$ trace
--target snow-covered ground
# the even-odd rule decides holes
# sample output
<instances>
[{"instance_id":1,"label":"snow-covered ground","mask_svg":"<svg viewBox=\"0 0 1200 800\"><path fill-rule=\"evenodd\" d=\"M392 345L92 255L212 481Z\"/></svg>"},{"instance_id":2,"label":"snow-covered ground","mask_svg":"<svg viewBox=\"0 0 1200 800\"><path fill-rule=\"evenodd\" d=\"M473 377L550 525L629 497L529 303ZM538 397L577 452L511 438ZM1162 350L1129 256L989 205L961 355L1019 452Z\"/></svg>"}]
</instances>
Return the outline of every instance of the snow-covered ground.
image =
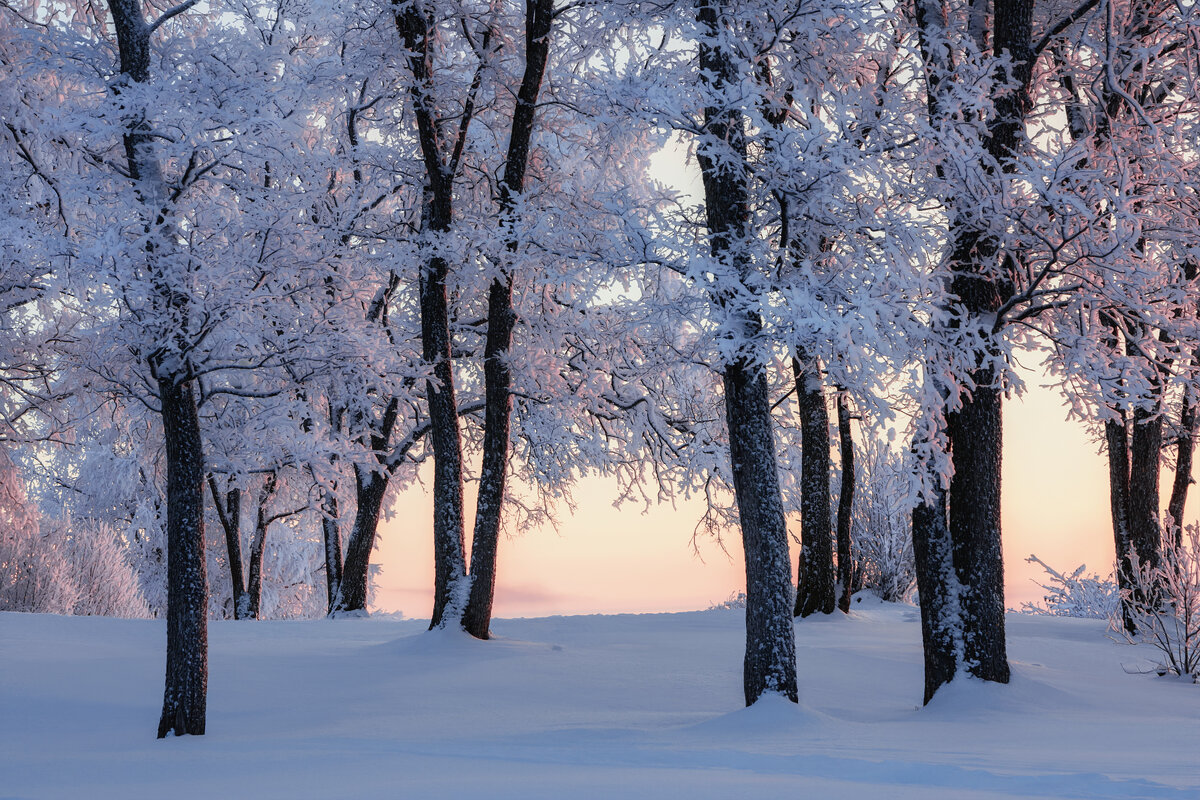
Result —
<instances>
[{"instance_id":1,"label":"snow-covered ground","mask_svg":"<svg viewBox=\"0 0 1200 800\"><path fill-rule=\"evenodd\" d=\"M865 600L850 617L805 620L796 624L801 707L777 700L741 709L741 611L498 620L493 642L478 642L456 633L425 633L422 621L387 619L212 623L207 736L154 740L162 688L164 625L151 621L0 614L0 797L7 798L687 798L845 798L970 800L987 797L1200 799L1200 686L1123 671L1142 661L1139 651L1110 642L1100 621L1010 615L1008 624L1013 680L1007 688L961 681L922 710L919 629L916 609Z\"/></svg>"}]
</instances>

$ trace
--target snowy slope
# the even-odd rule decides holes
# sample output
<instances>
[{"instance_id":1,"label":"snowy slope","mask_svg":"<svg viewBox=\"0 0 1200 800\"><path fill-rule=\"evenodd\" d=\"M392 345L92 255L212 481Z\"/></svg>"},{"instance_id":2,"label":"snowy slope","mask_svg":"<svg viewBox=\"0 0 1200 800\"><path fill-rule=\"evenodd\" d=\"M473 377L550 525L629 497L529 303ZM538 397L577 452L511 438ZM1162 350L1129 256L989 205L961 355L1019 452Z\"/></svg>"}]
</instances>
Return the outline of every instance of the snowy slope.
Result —
<instances>
[{"instance_id":1,"label":"snowy slope","mask_svg":"<svg viewBox=\"0 0 1200 800\"><path fill-rule=\"evenodd\" d=\"M916 609L866 602L849 618L810 619L796 624L802 707L776 701L741 710L742 613L734 611L499 620L494 642L478 642L456 633L427 634L421 621L385 619L296 622L220 622L212 624L208 736L157 741L153 738L161 701L164 627L159 622L0 614L0 798L292 798L377 797L618 798L905 798L969 800L980 797L1200 799L1200 686L1124 672L1141 654L1107 640L1102 622L1009 615L1013 683L1006 688L964 682L947 688L927 709L920 709L921 667Z\"/></svg>"}]
</instances>

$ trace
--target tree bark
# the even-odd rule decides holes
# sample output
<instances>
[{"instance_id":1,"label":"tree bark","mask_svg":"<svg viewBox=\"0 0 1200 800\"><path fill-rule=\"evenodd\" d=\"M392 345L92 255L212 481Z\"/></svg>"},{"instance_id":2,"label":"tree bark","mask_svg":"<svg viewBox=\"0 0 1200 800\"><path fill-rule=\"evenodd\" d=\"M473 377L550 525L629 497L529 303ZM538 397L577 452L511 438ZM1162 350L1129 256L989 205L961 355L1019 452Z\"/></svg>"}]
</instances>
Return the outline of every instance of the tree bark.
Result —
<instances>
[{"instance_id":1,"label":"tree bark","mask_svg":"<svg viewBox=\"0 0 1200 800\"><path fill-rule=\"evenodd\" d=\"M498 538L501 524L508 464L511 410L511 378L508 359L515 319L512 303L513 273L507 265L501 276L493 280L489 292L488 326L484 363L486 404L483 452L470 566L470 591L463 617L463 629L477 638L488 639L494 594ZM519 247L512 231L516 201L524 189L524 180L533 136L536 105L548 58L554 7L553 0L526 0L525 68L512 118L510 137L500 189L500 225L510 233L505 250L514 255Z\"/></svg>"},{"instance_id":2,"label":"tree bark","mask_svg":"<svg viewBox=\"0 0 1200 800\"><path fill-rule=\"evenodd\" d=\"M1157 567L1160 560L1161 532L1159 514L1160 496L1159 492L1162 439L1162 416L1156 403L1152 408L1134 407L1130 452L1129 526L1130 540L1141 564L1147 564Z\"/></svg>"},{"instance_id":3,"label":"tree bark","mask_svg":"<svg viewBox=\"0 0 1200 800\"><path fill-rule=\"evenodd\" d=\"M838 392L837 402L838 424L841 461L841 484L839 494L837 529L838 580L840 588L837 606L844 612L849 613L851 599L853 574L851 531L852 513L856 481L853 443L851 427L851 417L845 390Z\"/></svg>"},{"instance_id":4,"label":"tree bark","mask_svg":"<svg viewBox=\"0 0 1200 800\"><path fill-rule=\"evenodd\" d=\"M422 270L420 285L420 311L423 360L431 367L432 378L425 383L434 458L434 544L435 576L434 599L430 628L442 627L451 617L459 622L466 600L463 591L466 575L461 438L456 407L447 291L448 263L435 249ZM470 122L471 110L465 110L458 129L459 138L448 157L441 141L442 127L436 118L432 89L432 22L419 3L397 4L396 24L406 49L413 80L410 91L427 180L421 230L436 238L451 231L453 186L462 145Z\"/></svg>"},{"instance_id":5,"label":"tree bark","mask_svg":"<svg viewBox=\"0 0 1200 800\"><path fill-rule=\"evenodd\" d=\"M1184 522L1184 514L1187 497L1192 478L1195 440L1197 425L1197 415L1191 388L1185 387L1180 410L1179 431L1174 443L1176 448L1176 466L1168 508L1172 529L1172 543L1176 549L1182 546L1182 534Z\"/></svg>"},{"instance_id":6,"label":"tree bark","mask_svg":"<svg viewBox=\"0 0 1200 800\"><path fill-rule=\"evenodd\" d=\"M963 664L972 675L987 681L1007 683L1011 677L1006 654L1003 566L1001 546L1001 455L1002 443L1001 392L990 369L978 369L971 375L976 387L971 397L958 412L946 415L955 471L950 484L949 522L955 572L959 585L959 604L963 622Z\"/></svg>"},{"instance_id":7,"label":"tree bark","mask_svg":"<svg viewBox=\"0 0 1200 800\"><path fill-rule=\"evenodd\" d=\"M744 685L745 704L751 705L765 693L779 694L797 702L795 643L790 603L790 567L784 516L778 478L765 367L745 356L732 357L723 367L723 380L733 479L745 556L747 591ZM704 110L705 131L712 140L733 150L737 163L715 158L702 146L698 154L705 194L706 214L712 254L732 274L721 279L743 281L750 269L739 241L749 236L750 211L746 172L745 120L742 113L725 104L708 106ZM731 53L719 44L727 29L725 4L719 0L697 0L698 19L707 37L700 44L700 81L718 92L739 82L739 71ZM749 348L761 331L761 322L752 311L737 306L734 295L717 287L713 302L727 310Z\"/></svg>"},{"instance_id":8,"label":"tree bark","mask_svg":"<svg viewBox=\"0 0 1200 800\"><path fill-rule=\"evenodd\" d=\"M270 472L258 496L255 529L251 542L247 591L247 618L256 620L261 618L263 567L267 531L271 520L267 514L267 505L277 486L276 473Z\"/></svg>"},{"instance_id":9,"label":"tree bark","mask_svg":"<svg viewBox=\"0 0 1200 800\"><path fill-rule=\"evenodd\" d=\"M240 538L241 490L232 486L225 494L225 499L223 504L215 477L210 474L208 484L218 518L224 532L230 573L234 620L243 619L247 606L245 596L245 587Z\"/></svg>"},{"instance_id":10,"label":"tree bark","mask_svg":"<svg viewBox=\"0 0 1200 800\"><path fill-rule=\"evenodd\" d=\"M337 496L323 489L321 501L322 521L321 519L327 590L327 609L329 613L333 612L339 596L342 578L343 566L338 514L339 513Z\"/></svg>"},{"instance_id":11,"label":"tree bark","mask_svg":"<svg viewBox=\"0 0 1200 800\"><path fill-rule=\"evenodd\" d=\"M153 135L142 113L130 113L130 122L123 139L128 170L138 201L144 206L148 219L147 268L157 289L153 302L173 317L172 353L184 363L167 368L164 364L165 344L147 358L158 387L167 463L167 507L168 579L166 677L158 737L205 733L207 674L207 578L204 548L204 516L203 511L204 453L187 345L183 338L187 315L187 296L174 284L163 259L173 246L174 233L169 228L168 198L159 163L153 152ZM151 31L138 0L110 0L109 5L117 38L121 79L143 84L149 80ZM151 331L151 336L162 336L165 331ZM112 91L120 97L119 82Z\"/></svg>"},{"instance_id":12,"label":"tree bark","mask_svg":"<svg viewBox=\"0 0 1200 800\"><path fill-rule=\"evenodd\" d=\"M343 567L338 596L331 613L335 615L345 613L355 614L365 612L368 592L369 564L389 476L386 472L371 471L367 472L356 466L355 473L357 502L356 513Z\"/></svg>"},{"instance_id":13,"label":"tree bark","mask_svg":"<svg viewBox=\"0 0 1200 800\"><path fill-rule=\"evenodd\" d=\"M1109 470L1110 506L1117 566L1117 583L1122 596L1121 607L1124 627L1131 633L1136 632L1132 603L1132 595L1135 583L1131 556L1132 544L1129 529L1130 486L1129 445L1125 414L1121 410L1119 419L1105 421L1105 441Z\"/></svg>"},{"instance_id":14,"label":"tree bark","mask_svg":"<svg viewBox=\"0 0 1200 800\"><path fill-rule=\"evenodd\" d=\"M835 577L830 499L830 455L829 418L818 365L797 346L797 358L793 358L792 363L801 429L802 458L801 495L801 548L794 616L806 617L814 613L832 614L836 607Z\"/></svg>"},{"instance_id":15,"label":"tree bark","mask_svg":"<svg viewBox=\"0 0 1200 800\"><path fill-rule=\"evenodd\" d=\"M939 687L953 680L957 672L959 638L956 634L956 621L959 617L957 582L953 562L953 548L948 523L947 494L940 486L933 490L933 497L918 504L912 511L912 534L918 593L920 604L924 661L924 704L928 704ZM935 486L941 477L933 475Z\"/></svg>"},{"instance_id":16,"label":"tree bark","mask_svg":"<svg viewBox=\"0 0 1200 800\"><path fill-rule=\"evenodd\" d=\"M157 736L163 739L168 733L201 735L205 733L207 676L207 584L203 506L204 461L200 428L192 382L167 375L158 380L166 447L167 473L167 512L168 576L166 677L163 706Z\"/></svg>"}]
</instances>

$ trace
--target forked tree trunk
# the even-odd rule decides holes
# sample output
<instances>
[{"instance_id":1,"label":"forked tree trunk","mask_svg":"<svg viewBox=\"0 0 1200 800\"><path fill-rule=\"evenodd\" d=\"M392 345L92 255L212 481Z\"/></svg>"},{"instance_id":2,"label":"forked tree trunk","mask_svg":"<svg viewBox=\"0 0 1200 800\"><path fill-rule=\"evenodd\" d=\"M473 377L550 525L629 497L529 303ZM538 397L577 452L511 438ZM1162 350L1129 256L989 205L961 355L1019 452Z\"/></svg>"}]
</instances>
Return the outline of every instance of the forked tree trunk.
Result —
<instances>
[{"instance_id":1,"label":"forked tree trunk","mask_svg":"<svg viewBox=\"0 0 1200 800\"><path fill-rule=\"evenodd\" d=\"M738 356L723 365L723 383L735 495L744 548L747 588L744 693L747 706L767 692L797 701L795 643L790 603L790 567L785 522L779 485L765 369L759 362ZM747 181L745 127L744 115L729 105L713 105L703 110L706 134L736 155L738 162L714 158L703 147L698 154L705 194L706 214L712 254L728 273L723 280L744 280L749 269L739 243L749 235L750 208ZM741 74L730 51L719 43L728 33L725 3L720 0L697 0L697 15L706 37L700 42L699 61L701 82L718 92L739 82ZM749 344L761 334L761 322L752 312L732 305L737 298L718 289L712 300L728 312Z\"/></svg>"},{"instance_id":2,"label":"forked tree trunk","mask_svg":"<svg viewBox=\"0 0 1200 800\"><path fill-rule=\"evenodd\" d=\"M276 473L270 472L258 496L255 528L251 541L247 589L247 618L256 620L261 618L263 572L266 537L271 520L267 513L267 506L277 487Z\"/></svg>"},{"instance_id":3,"label":"forked tree trunk","mask_svg":"<svg viewBox=\"0 0 1200 800\"><path fill-rule=\"evenodd\" d=\"M835 574L833 552L832 522L830 511L830 455L829 418L818 365L797 346L797 357L792 360L802 438L801 515L801 551L799 559L796 599L793 611L795 616L806 617L814 613L830 614L836 609Z\"/></svg>"},{"instance_id":4,"label":"forked tree trunk","mask_svg":"<svg viewBox=\"0 0 1200 800\"><path fill-rule=\"evenodd\" d=\"M210 475L207 482L217 515L225 536L227 556L230 573L234 620L242 619L248 606L245 596L245 587L240 538L241 490L233 486L226 492L224 501L222 501L215 477Z\"/></svg>"},{"instance_id":5,"label":"forked tree trunk","mask_svg":"<svg viewBox=\"0 0 1200 800\"><path fill-rule=\"evenodd\" d=\"M963 634L963 662L951 664L954 669L964 668L980 679L1006 683L1010 675L1006 654L1000 508L1002 431L1001 408L1002 395L995 372L987 363L996 356L995 352L980 352L968 381L972 390L963 396L960 410L946 414L948 442L954 470L948 496L948 526L959 593L957 610ZM1033 0L993 0L991 48L1012 58L1006 77L1017 85L996 97L996 114L990 119L983 144L991 160L1006 173L1019 148L1027 114L1031 107L1030 90L1033 64L1032 21ZM953 274L951 290L966 318L982 322L993 321L1013 288L1006 274L1016 266L1000 251L997 242L974 226L969 215L952 208L951 237L955 245L948 261ZM943 108L941 85L950 65L942 27L946 21L940 5L920 0L915 5L920 48L925 67L929 115L939 124L950 109ZM977 13L970 34L982 52L986 47L986 16ZM922 597L922 602L950 609L944 598ZM939 643L926 641L927 669L930 665L929 651L938 652ZM927 692L941 685L940 675L926 681ZM994 174L994 167L981 163L982 170ZM935 591L946 584L935 581L929 587Z\"/></svg>"},{"instance_id":6,"label":"forked tree trunk","mask_svg":"<svg viewBox=\"0 0 1200 800\"><path fill-rule=\"evenodd\" d=\"M849 612L851 600L853 573L851 531L852 513L856 481L853 443L851 427L851 416L845 390L840 390L837 397L838 424L841 460L841 484L839 494L837 529L838 578L839 587L838 607L844 612Z\"/></svg>"},{"instance_id":7,"label":"forked tree trunk","mask_svg":"<svg viewBox=\"0 0 1200 800\"><path fill-rule=\"evenodd\" d=\"M508 464L511 409L509 354L515 318L512 302L513 275L507 267L503 275L493 280L489 292L488 326L484 362L486 404L483 452L470 566L470 591L463 617L463 628L476 638L487 639L489 635L495 584L497 548L503 510ZM524 190L524 181L533 134L536 105L548 57L554 10L553 0L526 0L525 67L513 114L509 143L501 185L500 206L501 228L510 230L505 252L515 254L519 246L512 233L516 200Z\"/></svg>"}]
</instances>

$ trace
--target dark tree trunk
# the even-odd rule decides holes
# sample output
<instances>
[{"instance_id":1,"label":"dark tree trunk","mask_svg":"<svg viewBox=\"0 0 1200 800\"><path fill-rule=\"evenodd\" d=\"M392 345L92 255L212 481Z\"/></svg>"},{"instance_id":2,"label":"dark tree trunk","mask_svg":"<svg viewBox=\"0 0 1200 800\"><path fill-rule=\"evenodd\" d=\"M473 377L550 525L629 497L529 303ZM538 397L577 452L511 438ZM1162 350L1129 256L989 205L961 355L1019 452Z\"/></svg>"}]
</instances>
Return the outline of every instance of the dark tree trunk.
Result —
<instances>
[{"instance_id":1,"label":"dark tree trunk","mask_svg":"<svg viewBox=\"0 0 1200 800\"><path fill-rule=\"evenodd\" d=\"M447 266L443 259L436 257L431 260L422 288L422 332L424 359L433 366L434 379L427 382L426 391L430 413L431 435L434 454L434 525L435 593L430 629L443 625L449 607L451 615L461 615L464 598L457 596L466 578L465 561L461 444L453 385L446 289Z\"/></svg>"},{"instance_id":2,"label":"dark tree trunk","mask_svg":"<svg viewBox=\"0 0 1200 800\"><path fill-rule=\"evenodd\" d=\"M1161 559L1160 494L1160 469L1163 440L1162 403L1164 377L1158 364L1150 363L1145 366L1151 371L1149 378L1149 397L1136 404L1133 410L1130 434L1129 461L1128 530L1131 546L1140 564L1158 567ZM1126 337L1125 346L1126 355L1136 357L1145 351L1138 347L1135 338L1147 334L1143 325L1129 324L1130 335Z\"/></svg>"},{"instance_id":3,"label":"dark tree trunk","mask_svg":"<svg viewBox=\"0 0 1200 800\"><path fill-rule=\"evenodd\" d=\"M460 622L466 599L462 591L466 576L461 438L456 407L447 291L448 263L439 255L432 255L422 270L420 285L420 310L423 359L430 365L434 377L425 383L434 461L434 542L435 576L434 599L430 628L442 627L451 617ZM419 3L398 6L395 21L408 55L407 59L414 78L410 91L427 181L421 229L437 238L451 231L453 185L473 109L473 93L478 85L478 71L458 126L458 139L449 150L442 143L443 127L437 118L432 89L432 64L431 39L434 25Z\"/></svg>"},{"instance_id":4,"label":"dark tree trunk","mask_svg":"<svg viewBox=\"0 0 1200 800\"><path fill-rule=\"evenodd\" d=\"M764 693L778 693L795 702L798 698L792 611L788 603L790 592L790 570L786 528L779 489L766 376L762 366L739 362L726 366L723 377L736 501L743 541L747 583L746 646L744 661L744 693L747 706L752 704Z\"/></svg>"},{"instance_id":5,"label":"dark tree trunk","mask_svg":"<svg viewBox=\"0 0 1200 800\"><path fill-rule=\"evenodd\" d=\"M948 523L947 497L944 488L935 488L931 499L919 503L912 511L912 531L918 595L920 602L924 659L924 703L928 704L939 687L951 681L955 676L958 666L958 641L956 627L959 617L957 583L953 563L953 550ZM942 479L934 474L931 478L935 484Z\"/></svg>"},{"instance_id":6,"label":"dark tree trunk","mask_svg":"<svg viewBox=\"0 0 1200 800\"><path fill-rule=\"evenodd\" d=\"M960 411L947 415L948 432L955 470L950 487L949 525L953 548L953 561L960 588L959 604L963 620L963 650L965 666L971 674L984 680L1007 683L1010 676L1006 653L1003 571L1001 544L1001 453L1002 441L1001 394L991 370L979 369L971 375L976 387L969 402L964 402Z\"/></svg>"},{"instance_id":7,"label":"dark tree trunk","mask_svg":"<svg viewBox=\"0 0 1200 800\"><path fill-rule=\"evenodd\" d=\"M337 497L332 492L322 491L321 507L322 515L322 530L327 589L327 609L331 614L335 609L335 605L340 594L343 566L338 513L339 513Z\"/></svg>"},{"instance_id":8,"label":"dark tree trunk","mask_svg":"<svg viewBox=\"0 0 1200 800\"><path fill-rule=\"evenodd\" d=\"M980 366L969 377L973 390L962 398L962 408L947 415L947 429L954 469L949 495L949 521L963 630L963 664L974 677L1006 684L1011 676L1006 654L1001 524L1002 393L992 368ZM1033 64L1032 29L1033 0L996 0L993 4L993 50L1011 56L1010 77L1018 86L996 97L996 116L991 120L984 146L1006 173L1018 149L1025 120L1031 106L1030 91ZM951 261L954 277L951 288L969 317L986 319L995 314L1013 291L1006 274L1013 266L992 241L956 220L956 247ZM993 275L999 259L1002 277ZM980 353L981 362L992 354Z\"/></svg>"},{"instance_id":9,"label":"dark tree trunk","mask_svg":"<svg viewBox=\"0 0 1200 800\"><path fill-rule=\"evenodd\" d=\"M1172 522L1171 542L1175 548L1181 547L1185 508L1188 491L1192 481L1194 449L1197 424L1197 416L1191 388L1185 388L1181 403L1179 431L1175 440L1176 454L1176 466L1168 508L1168 512Z\"/></svg>"},{"instance_id":10,"label":"dark tree trunk","mask_svg":"<svg viewBox=\"0 0 1200 800\"><path fill-rule=\"evenodd\" d=\"M271 520L267 514L267 505L277 486L276 473L270 472L258 497L255 529L251 542L247 590L247 619L261 619L261 610L263 567L266 537Z\"/></svg>"},{"instance_id":11,"label":"dark tree trunk","mask_svg":"<svg viewBox=\"0 0 1200 800\"><path fill-rule=\"evenodd\" d=\"M230 573L234 620L243 619L247 606L245 596L245 588L240 539L241 490L235 487L229 489L225 494L225 499L222 503L215 477L209 475L208 484L218 518L225 536Z\"/></svg>"},{"instance_id":12,"label":"dark tree trunk","mask_svg":"<svg viewBox=\"0 0 1200 800\"><path fill-rule=\"evenodd\" d=\"M778 479L766 375L763 365L740 355L724 365L723 380L734 486L745 556L747 591L744 690L746 705L754 704L763 693L775 693L797 701L795 643L790 604L790 569L785 522ZM723 280L743 281L749 269L738 243L749 235L750 213L745 161L746 151L743 114L728 106L708 106L704 112L706 133L722 147L730 147L739 159L737 163L715 158L703 147L699 153L712 255L729 271ZM698 19L708 37L700 46L700 81L718 91L738 83L740 73L729 51L717 44L727 31L724 3L719 0L697 0ZM713 299L732 316L749 348L761 332L761 322L753 312L732 305L738 301L732 292L718 288Z\"/></svg>"},{"instance_id":13,"label":"dark tree trunk","mask_svg":"<svg viewBox=\"0 0 1200 800\"><path fill-rule=\"evenodd\" d=\"M814 613L831 613L836 609L835 577L830 499L830 455L829 418L818 365L797 346L798 357L792 360L802 438L801 515L801 547L794 615L806 617Z\"/></svg>"},{"instance_id":14,"label":"dark tree trunk","mask_svg":"<svg viewBox=\"0 0 1200 800\"><path fill-rule=\"evenodd\" d=\"M157 294L152 301L173 319L174 355L183 357L183 368L164 369L164 350L157 350L147 359L158 386L167 462L167 507L168 577L166 679L158 736L204 734L207 684L207 578L204 548L204 453L192 377L183 332L188 317L186 296L166 272L162 262L175 238L169 229L169 199L155 154L149 123L134 109L128 109L131 121L123 139L129 175L140 203L144 204L148 220L147 267ZM140 84L149 80L151 30L143 16L141 4L135 0L109 0L117 40L120 71L124 79ZM121 85L114 85L113 94L120 97Z\"/></svg>"},{"instance_id":15,"label":"dark tree trunk","mask_svg":"<svg viewBox=\"0 0 1200 800\"><path fill-rule=\"evenodd\" d=\"M839 494L837 529L838 579L840 588L838 607L844 612L849 612L852 592L853 570L851 547L851 519L856 481L854 457L854 449L851 427L851 416L845 391L839 391L837 402L838 424L841 461L841 484Z\"/></svg>"},{"instance_id":16,"label":"dark tree trunk","mask_svg":"<svg viewBox=\"0 0 1200 800\"><path fill-rule=\"evenodd\" d=\"M963 634L963 666L978 679L1007 683L1010 675L1006 654L1000 508L1002 428L1001 408L1002 394L993 369L984 365L995 353L977 353L977 367L969 377L971 392L963 394L961 409L946 415L948 439L954 470L949 493L948 525L959 592L958 608ZM1012 58L1008 76L1017 86L995 97L996 109L983 143L991 159L1007 173L1019 146L1028 111L1033 63L1032 30L1033 0L993 0L992 46L995 53L1006 53ZM949 263L954 275L951 288L966 318L981 320L993 319L1013 290L1008 274L1014 267L1012 260L998 250L998 244L973 226L968 216L956 211L951 220L951 233L955 244ZM926 64L929 112L935 119L943 115L939 83L946 59L940 31L930 36L942 23L936 6L919 1L916 5L921 51ZM981 48L985 45L983 28L971 30ZM926 681L927 692L941 684L937 674ZM940 607L949 607L944 598L922 598ZM927 652L940 650L937 643L926 643Z\"/></svg>"},{"instance_id":17,"label":"dark tree trunk","mask_svg":"<svg viewBox=\"0 0 1200 800\"><path fill-rule=\"evenodd\" d=\"M365 473L356 466L355 471L357 508L343 568L338 597L334 604L332 614L365 612L367 603L369 564L388 483L388 473L375 471Z\"/></svg>"},{"instance_id":18,"label":"dark tree trunk","mask_svg":"<svg viewBox=\"0 0 1200 800\"><path fill-rule=\"evenodd\" d=\"M1178 432L1174 441L1176 452L1176 466L1168 508L1172 526L1170 543L1177 549L1183 546L1184 514L1188 492L1192 481L1194 450L1197 427L1197 414L1194 388L1185 384L1181 403ZM1200 275L1200 259L1188 258L1183 265L1184 278L1193 284ZM1200 348L1191 352L1191 365L1194 369L1200 363ZM1190 312L1194 317L1200 312L1200 308L1193 307Z\"/></svg>"},{"instance_id":19,"label":"dark tree trunk","mask_svg":"<svg viewBox=\"0 0 1200 800\"><path fill-rule=\"evenodd\" d=\"M165 438L167 467L167 516L168 574L166 686L157 737L162 738L169 733L202 735L205 731L207 668L207 589L203 505L204 463L201 435L192 381L168 375L158 381Z\"/></svg>"},{"instance_id":20,"label":"dark tree trunk","mask_svg":"<svg viewBox=\"0 0 1200 800\"><path fill-rule=\"evenodd\" d=\"M502 516L508 461L511 410L509 352L515 319L512 303L512 273L506 268L502 277L493 280L489 293L488 328L484 361L486 406L483 451L470 569L471 587L463 619L464 630L477 638L488 639L494 594L497 548ZM500 197L501 227L511 229L516 198L523 192L525 174L533 136L536 105L548 57L554 8L553 0L526 0L525 68L513 115ZM508 253L516 253L518 243L511 236L505 246Z\"/></svg>"},{"instance_id":21,"label":"dark tree trunk","mask_svg":"<svg viewBox=\"0 0 1200 800\"><path fill-rule=\"evenodd\" d=\"M1106 446L1109 470L1110 505L1117 565L1117 575L1118 587L1122 594L1121 607L1124 627L1131 633L1136 632L1132 604L1132 593L1134 589L1133 570L1131 557L1132 545L1129 530L1130 484L1128 433L1123 410L1118 420L1108 420L1105 424Z\"/></svg>"},{"instance_id":22,"label":"dark tree trunk","mask_svg":"<svg viewBox=\"0 0 1200 800\"><path fill-rule=\"evenodd\" d=\"M1160 560L1161 536L1159 514L1160 496L1159 492L1162 439L1162 417L1157 406L1148 409L1134 407L1130 453L1129 530L1131 543L1141 563L1158 567Z\"/></svg>"}]
</instances>

